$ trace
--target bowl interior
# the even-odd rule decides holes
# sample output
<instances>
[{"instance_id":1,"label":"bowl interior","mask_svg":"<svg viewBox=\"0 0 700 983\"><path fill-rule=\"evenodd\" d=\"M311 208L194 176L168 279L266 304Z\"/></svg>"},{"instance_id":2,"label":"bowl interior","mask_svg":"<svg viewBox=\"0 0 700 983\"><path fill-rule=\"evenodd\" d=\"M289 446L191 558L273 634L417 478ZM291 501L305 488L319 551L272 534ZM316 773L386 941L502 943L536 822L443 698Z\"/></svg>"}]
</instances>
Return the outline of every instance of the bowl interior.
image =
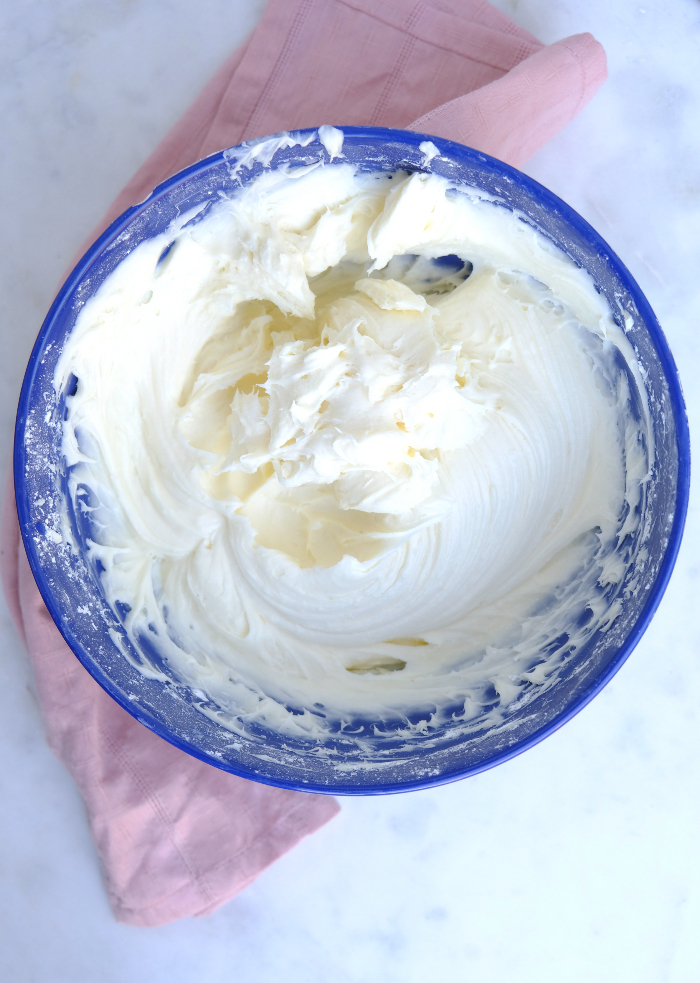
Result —
<instances>
[{"instance_id":1,"label":"bowl interior","mask_svg":"<svg viewBox=\"0 0 700 983\"><path fill-rule=\"evenodd\" d=\"M431 170L457 183L481 189L543 233L589 273L631 341L643 370L656 447L655 461L639 506L643 516L636 533L623 544L630 556L640 555L621 584L610 586L610 602L619 597L623 609L607 632L598 631L557 670L556 682L539 695L509 707L502 725L464 733L447 729L412 742L387 740L374 754L372 766L337 740L320 756L316 747L261 729L243 739L216 723L216 708L173 680L150 678L139 669L142 659L127 638L117 612L110 610L88 555L89 528L85 511L67 502L65 465L59 448L67 394L54 392L53 377L57 358L83 306L120 262L139 243L164 231L180 214L205 208L224 194L233 195L267 166L299 166L330 158L315 130L300 131L298 144L280 147L269 163L255 152L258 142L211 156L166 181L144 202L126 212L95 243L68 278L45 321L32 354L20 398L15 441L15 484L20 525L32 571L51 615L74 653L111 696L146 726L180 748L224 770L282 787L349 794L364 794L405 790L454 780L495 765L541 740L583 707L615 673L643 633L665 589L680 543L687 505L689 477L689 447L686 415L675 366L653 312L632 277L608 246L580 216L543 187L507 165L461 145L407 131L360 127L345 127L344 159L368 170ZM63 543L57 517L67 507L77 552ZM419 145L430 139L441 153L428 163ZM637 550L642 534L646 550Z\"/></svg>"}]
</instances>

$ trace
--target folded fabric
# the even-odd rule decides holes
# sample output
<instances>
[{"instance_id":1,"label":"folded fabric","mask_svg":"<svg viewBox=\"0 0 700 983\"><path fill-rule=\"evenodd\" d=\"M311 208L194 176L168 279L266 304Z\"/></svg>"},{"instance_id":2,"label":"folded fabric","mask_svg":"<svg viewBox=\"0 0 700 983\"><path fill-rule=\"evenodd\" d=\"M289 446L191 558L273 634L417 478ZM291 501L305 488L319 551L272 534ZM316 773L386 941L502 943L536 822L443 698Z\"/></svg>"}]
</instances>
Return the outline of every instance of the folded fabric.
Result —
<instances>
[{"instance_id":1,"label":"folded fabric","mask_svg":"<svg viewBox=\"0 0 700 983\"><path fill-rule=\"evenodd\" d=\"M586 33L546 47L483 0L271 0L254 34L224 65L118 197L86 245L127 207L143 199L162 179L204 156L247 139L282 130L325 123L399 126L461 141L519 166L582 109L605 78L605 55L599 44ZM48 614L33 579L20 539L13 497L8 484L0 536L2 578L10 610L30 654L50 745L68 768L82 792L111 905L118 920L149 927L191 914L205 914L231 898L292 845L330 819L339 808L331 797L276 789L232 776L188 756L148 731L111 700L70 652Z\"/></svg>"}]
</instances>

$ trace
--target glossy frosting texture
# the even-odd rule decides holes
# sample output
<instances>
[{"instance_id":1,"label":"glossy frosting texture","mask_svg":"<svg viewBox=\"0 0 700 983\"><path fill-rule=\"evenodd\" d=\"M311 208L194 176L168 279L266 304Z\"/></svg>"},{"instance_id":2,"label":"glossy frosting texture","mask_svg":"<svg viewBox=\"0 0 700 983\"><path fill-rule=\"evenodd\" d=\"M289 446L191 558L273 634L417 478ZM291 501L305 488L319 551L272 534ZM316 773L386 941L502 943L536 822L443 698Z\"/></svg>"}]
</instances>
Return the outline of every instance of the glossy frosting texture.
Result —
<instances>
[{"instance_id":1,"label":"glossy frosting texture","mask_svg":"<svg viewBox=\"0 0 700 983\"><path fill-rule=\"evenodd\" d=\"M87 486L104 591L138 649L147 637L175 676L202 693L202 708L235 731L255 722L289 733L319 736L362 718L409 734L441 722L478 720L484 708L505 707L527 690L541 686L593 631L611 623L620 607L607 589L625 576L615 548L635 521L635 506L649 465L638 428L629 414L629 392L640 379L631 349L587 275L519 217L497 203L430 173L360 173L342 159L340 142L328 133L334 152L332 164L288 172L270 171L195 223L186 221L135 249L84 308L58 364L56 386L75 374L78 390L69 398L63 443L74 495ZM417 724L410 713L426 707L429 711Z\"/></svg>"}]
</instances>

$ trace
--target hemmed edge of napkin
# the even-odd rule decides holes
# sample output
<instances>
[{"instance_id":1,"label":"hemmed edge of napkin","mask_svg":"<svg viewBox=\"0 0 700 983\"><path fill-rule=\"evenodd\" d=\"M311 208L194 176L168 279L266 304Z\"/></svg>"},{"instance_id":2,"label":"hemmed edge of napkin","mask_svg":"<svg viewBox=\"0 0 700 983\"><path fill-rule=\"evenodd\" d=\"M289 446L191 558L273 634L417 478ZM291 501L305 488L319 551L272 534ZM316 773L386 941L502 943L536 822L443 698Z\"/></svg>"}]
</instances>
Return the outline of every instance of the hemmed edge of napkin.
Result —
<instances>
[{"instance_id":1,"label":"hemmed edge of napkin","mask_svg":"<svg viewBox=\"0 0 700 983\"><path fill-rule=\"evenodd\" d=\"M103 879L114 918L121 923L144 928L158 927L186 917L205 917L234 898L305 837L315 832L332 819L340 810L338 803L330 796L317 795L310 808L308 801L301 801L273 824L261 830L254 840L240 854L228 857L216 864L204 875L200 875L171 894L147 906L135 908L124 905L119 894L114 891L104 870ZM227 888L213 887L210 881L218 878L223 883L229 882ZM232 880L228 868L241 865L241 870Z\"/></svg>"}]
</instances>

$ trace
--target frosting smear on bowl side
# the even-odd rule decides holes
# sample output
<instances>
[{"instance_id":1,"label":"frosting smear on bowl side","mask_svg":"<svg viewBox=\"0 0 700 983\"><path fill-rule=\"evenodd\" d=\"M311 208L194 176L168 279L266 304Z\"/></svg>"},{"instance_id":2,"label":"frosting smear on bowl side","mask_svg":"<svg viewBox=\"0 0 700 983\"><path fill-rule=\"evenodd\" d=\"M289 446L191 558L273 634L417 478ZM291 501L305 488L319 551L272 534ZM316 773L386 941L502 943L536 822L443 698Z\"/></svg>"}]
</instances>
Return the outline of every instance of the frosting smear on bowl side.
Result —
<instances>
[{"instance_id":1,"label":"frosting smear on bowl side","mask_svg":"<svg viewBox=\"0 0 700 983\"><path fill-rule=\"evenodd\" d=\"M365 172L342 159L336 146L331 166L270 170L193 222L190 217L133 250L81 311L55 371L58 392L77 379L66 402L63 448L74 507L90 511L90 554L104 593L142 657L141 669L184 683L201 696L201 709L235 732L256 725L312 739L333 733L360 740L421 734L446 726L473 726L542 690L594 632L609 627L621 607L614 591L627 571L618 547L635 528L642 485L649 468L648 434L629 408L643 390L634 353L589 276L519 216L473 188L457 187L435 173Z\"/></svg>"}]
</instances>

